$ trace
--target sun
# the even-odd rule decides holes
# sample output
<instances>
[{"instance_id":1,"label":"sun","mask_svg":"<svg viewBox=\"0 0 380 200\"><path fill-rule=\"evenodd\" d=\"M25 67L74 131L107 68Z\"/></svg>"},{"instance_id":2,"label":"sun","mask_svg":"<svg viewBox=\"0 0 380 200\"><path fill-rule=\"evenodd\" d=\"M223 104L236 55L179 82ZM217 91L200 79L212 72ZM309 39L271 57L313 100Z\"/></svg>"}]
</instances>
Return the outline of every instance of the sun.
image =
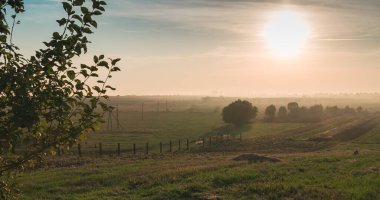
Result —
<instances>
[{"instance_id":1,"label":"sun","mask_svg":"<svg viewBox=\"0 0 380 200\"><path fill-rule=\"evenodd\" d=\"M267 47L275 52L274 53L284 57L288 57L296 55L300 53L305 46L311 35L310 27L307 22L303 17L303 16L294 11L288 10L284 10L282 11L278 11L273 14L270 19L265 26L262 35Z\"/></svg>"}]
</instances>

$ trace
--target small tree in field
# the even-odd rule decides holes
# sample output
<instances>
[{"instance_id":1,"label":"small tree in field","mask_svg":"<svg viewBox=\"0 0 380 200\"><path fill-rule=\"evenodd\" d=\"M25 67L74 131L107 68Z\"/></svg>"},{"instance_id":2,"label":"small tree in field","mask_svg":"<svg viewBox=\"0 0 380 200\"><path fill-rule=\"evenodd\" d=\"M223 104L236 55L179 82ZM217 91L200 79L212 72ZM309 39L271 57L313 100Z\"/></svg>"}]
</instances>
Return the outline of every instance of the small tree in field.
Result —
<instances>
[{"instance_id":1,"label":"small tree in field","mask_svg":"<svg viewBox=\"0 0 380 200\"><path fill-rule=\"evenodd\" d=\"M223 119L226 123L231 123L237 126L241 126L249 123L252 118L253 120L256 116L258 111L257 107L254 107L251 103L247 101L243 101L239 99L239 100L236 101L230 104L224 108L222 113Z\"/></svg>"},{"instance_id":2,"label":"small tree in field","mask_svg":"<svg viewBox=\"0 0 380 200\"><path fill-rule=\"evenodd\" d=\"M281 106L278 111L278 118L281 120L285 120L287 117L287 110L285 106Z\"/></svg>"},{"instance_id":3,"label":"small tree in field","mask_svg":"<svg viewBox=\"0 0 380 200\"><path fill-rule=\"evenodd\" d=\"M273 105L271 105L267 107L265 111L265 114L268 120L273 121L275 119L276 111L276 107Z\"/></svg>"},{"instance_id":4,"label":"small tree in field","mask_svg":"<svg viewBox=\"0 0 380 200\"><path fill-rule=\"evenodd\" d=\"M89 41L87 37L97 27L97 23L93 18L103 14L106 3L100 0L63 0L62 5L66 15L57 21L61 31L52 33L51 41L44 42L45 47L36 51L35 55L28 58L19 53L19 49L13 43L12 38L18 15L24 11L24 0L0 0L0 148L0 199L10 199L15 197L14 192L8 181L13 172L27 167L40 160L44 154L48 152L54 154L57 148L66 148L76 143L80 137L89 132L94 130L102 120L102 110L106 111L112 108L103 102L108 99L107 91L114 88L106 84L112 73L121 70L115 66L120 59L111 59L107 61L104 55L94 56L92 64L74 64L72 60L86 53ZM105 70L104 77L100 78L99 69Z\"/></svg>"}]
</instances>

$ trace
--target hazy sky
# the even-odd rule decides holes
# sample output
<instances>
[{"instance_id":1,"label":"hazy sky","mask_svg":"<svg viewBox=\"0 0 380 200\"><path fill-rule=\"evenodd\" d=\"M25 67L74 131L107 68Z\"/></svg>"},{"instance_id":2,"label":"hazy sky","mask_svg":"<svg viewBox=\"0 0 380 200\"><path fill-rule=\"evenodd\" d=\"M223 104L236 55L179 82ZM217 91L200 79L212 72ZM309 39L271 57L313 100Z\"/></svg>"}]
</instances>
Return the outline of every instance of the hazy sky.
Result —
<instances>
[{"instance_id":1,"label":"hazy sky","mask_svg":"<svg viewBox=\"0 0 380 200\"><path fill-rule=\"evenodd\" d=\"M191 94L214 95L250 95L332 92L369 92L380 91L379 79L380 75L380 0L210 0L109 0L106 15L98 18L99 28L92 38L89 55L103 53L110 57L122 57L122 72L114 76L112 83L119 89L115 94ZM52 31L58 30L55 20L65 16L58 0L25 0L27 12L20 17L22 23L16 28L15 43L28 55L32 54L34 49L42 47L42 41L48 40ZM310 37L298 55L287 57L277 55L266 45L261 34L273 15L284 10L289 10L301 17L310 29ZM90 63L89 56L81 60Z\"/></svg>"}]
</instances>

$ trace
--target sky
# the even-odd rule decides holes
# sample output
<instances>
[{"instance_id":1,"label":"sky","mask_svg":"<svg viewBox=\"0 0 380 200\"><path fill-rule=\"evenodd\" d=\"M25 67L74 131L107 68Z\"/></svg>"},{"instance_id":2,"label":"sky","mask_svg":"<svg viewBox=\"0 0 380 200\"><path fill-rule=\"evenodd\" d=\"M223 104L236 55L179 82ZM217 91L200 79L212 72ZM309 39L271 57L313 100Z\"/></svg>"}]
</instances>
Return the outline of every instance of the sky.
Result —
<instances>
[{"instance_id":1,"label":"sky","mask_svg":"<svg viewBox=\"0 0 380 200\"><path fill-rule=\"evenodd\" d=\"M185 95L236 96L257 96L326 93L380 92L378 81L380 73L380 1L375 0L218 0L109 0L105 15L97 18L99 27L90 38L93 43L89 46L90 52L78 61L90 64L93 54L104 54L108 57L123 59L120 64L122 72L114 75L110 83L118 88L112 95ZM61 3L57 0L25 0L26 12L17 18L22 21L15 30L14 41L25 55L32 55L35 49L43 48L42 42L49 40L53 31L60 30L55 20L64 16ZM264 31L273 18L284 11L293 13L306 27L309 32L307 40L294 56L279 56L268 45ZM274 31L277 35L282 34L297 39L300 29L286 27L284 31Z\"/></svg>"}]
</instances>

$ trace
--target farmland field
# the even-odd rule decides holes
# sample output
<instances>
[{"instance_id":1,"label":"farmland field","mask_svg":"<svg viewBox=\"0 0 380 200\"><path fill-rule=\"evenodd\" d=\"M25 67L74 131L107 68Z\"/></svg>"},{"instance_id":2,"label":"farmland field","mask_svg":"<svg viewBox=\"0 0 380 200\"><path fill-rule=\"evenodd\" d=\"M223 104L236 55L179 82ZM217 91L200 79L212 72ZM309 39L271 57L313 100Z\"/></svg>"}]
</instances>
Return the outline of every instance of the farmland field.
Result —
<instances>
[{"instance_id":1,"label":"farmland field","mask_svg":"<svg viewBox=\"0 0 380 200\"><path fill-rule=\"evenodd\" d=\"M255 121L247 127L229 132L232 139L221 141L214 137L211 145L206 138L204 146L195 144L195 141L213 136L213 130L224 125L221 118L220 111L223 106L223 99L211 100L194 99L184 100L174 109L160 111L154 110L156 104L152 101L149 108L149 99L131 101L135 105L127 104L125 100L118 102L120 127L116 130L115 121L113 133L107 129L106 123L98 133L90 134L81 142L83 150L82 157L77 156L75 147L64 155L47 158L46 165L29 171L18 177L23 199L239 199L380 199L380 119L376 113L329 118L317 123L271 123L263 121L261 112ZM279 159L279 162L258 162L253 158L256 154ZM191 142L189 150L178 151L178 139L184 143L187 138ZM358 102L345 100L341 102L334 100L328 105L337 104L344 107L349 102L351 106ZM98 143L102 143L105 154L98 156ZM259 99L262 108L274 101ZM146 105L143 119L139 109L142 102ZM169 140L173 142L173 152L167 152ZM117 157L117 143L121 144L122 154ZM133 155L131 148L133 143L138 147L137 153ZM164 143L164 152L159 154L159 142ZM144 149L146 142L151 146L147 156ZM239 160L233 159L242 155L248 155L247 159ZM376 110L375 104L368 104L368 109ZM319 103L318 99L302 100L308 102ZM278 105L286 105L286 99L281 101ZM238 139L241 133L242 140Z\"/></svg>"}]
</instances>

